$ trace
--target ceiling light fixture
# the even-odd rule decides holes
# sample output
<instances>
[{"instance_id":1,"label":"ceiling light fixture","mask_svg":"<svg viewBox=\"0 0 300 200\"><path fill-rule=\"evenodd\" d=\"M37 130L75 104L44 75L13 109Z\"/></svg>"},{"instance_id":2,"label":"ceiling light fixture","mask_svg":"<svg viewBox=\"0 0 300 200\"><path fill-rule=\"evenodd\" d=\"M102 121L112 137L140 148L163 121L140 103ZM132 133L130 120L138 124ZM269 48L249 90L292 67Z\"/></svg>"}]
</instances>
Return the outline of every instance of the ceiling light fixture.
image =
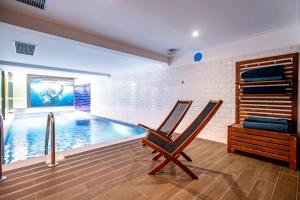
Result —
<instances>
[{"instance_id":1,"label":"ceiling light fixture","mask_svg":"<svg viewBox=\"0 0 300 200\"><path fill-rule=\"evenodd\" d=\"M199 31L193 31L192 33L192 37L195 38L199 37L200 34Z\"/></svg>"}]
</instances>

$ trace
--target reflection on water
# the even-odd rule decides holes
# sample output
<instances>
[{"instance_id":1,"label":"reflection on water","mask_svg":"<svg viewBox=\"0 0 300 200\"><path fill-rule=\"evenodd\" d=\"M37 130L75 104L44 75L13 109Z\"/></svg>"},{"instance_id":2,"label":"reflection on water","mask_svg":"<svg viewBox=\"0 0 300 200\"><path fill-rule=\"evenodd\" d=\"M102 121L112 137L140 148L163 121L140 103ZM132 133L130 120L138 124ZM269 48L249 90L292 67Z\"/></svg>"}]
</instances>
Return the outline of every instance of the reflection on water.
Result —
<instances>
[{"instance_id":1,"label":"reflection on water","mask_svg":"<svg viewBox=\"0 0 300 200\"><path fill-rule=\"evenodd\" d=\"M120 124L84 113L78 112L55 112L56 129L56 151L64 151L76 148L99 143L103 143L114 140L130 137L136 135L145 133L144 130L138 129L137 127ZM16 116L5 139L5 153L4 157L5 163L7 163L39 156L44 155L45 135L45 130L47 118L47 113L35 113L31 114L21 114Z\"/></svg>"}]
</instances>

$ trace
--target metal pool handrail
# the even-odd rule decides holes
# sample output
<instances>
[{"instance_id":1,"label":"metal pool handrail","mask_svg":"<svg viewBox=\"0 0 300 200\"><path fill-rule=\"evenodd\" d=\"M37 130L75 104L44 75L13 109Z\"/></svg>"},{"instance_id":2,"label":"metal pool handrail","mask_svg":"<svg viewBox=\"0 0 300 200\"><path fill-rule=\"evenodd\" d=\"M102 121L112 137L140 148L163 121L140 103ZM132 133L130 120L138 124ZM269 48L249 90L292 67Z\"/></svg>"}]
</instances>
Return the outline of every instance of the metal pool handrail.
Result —
<instances>
[{"instance_id":1,"label":"metal pool handrail","mask_svg":"<svg viewBox=\"0 0 300 200\"><path fill-rule=\"evenodd\" d=\"M60 163L56 162L55 141L55 120L54 116L52 112L51 111L48 115L47 120L46 134L45 143L45 155L49 154L48 153L48 151L49 135L51 130L51 161L48 165L48 167L54 167L58 165Z\"/></svg>"},{"instance_id":2,"label":"metal pool handrail","mask_svg":"<svg viewBox=\"0 0 300 200\"><path fill-rule=\"evenodd\" d=\"M4 140L3 123L3 118L1 114L0 115L0 182L5 181L7 179L6 176L3 176L2 167L3 162L4 164L3 160L4 162L4 142L3 138Z\"/></svg>"}]
</instances>

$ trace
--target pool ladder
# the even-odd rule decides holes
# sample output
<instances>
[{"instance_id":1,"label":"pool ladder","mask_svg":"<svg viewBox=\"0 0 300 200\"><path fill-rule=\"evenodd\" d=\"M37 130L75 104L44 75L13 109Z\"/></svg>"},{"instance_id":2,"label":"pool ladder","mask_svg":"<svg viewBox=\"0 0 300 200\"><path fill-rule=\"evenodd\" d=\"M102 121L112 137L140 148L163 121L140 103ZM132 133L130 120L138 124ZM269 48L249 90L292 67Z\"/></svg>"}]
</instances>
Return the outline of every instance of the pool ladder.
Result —
<instances>
[{"instance_id":1,"label":"pool ladder","mask_svg":"<svg viewBox=\"0 0 300 200\"><path fill-rule=\"evenodd\" d=\"M49 154L48 153L49 135L51 131L51 162L47 166L51 168L56 166L60 163L56 162L55 141L55 120L54 116L52 112L51 111L48 115L47 120L46 134L45 143L45 155Z\"/></svg>"},{"instance_id":2,"label":"pool ladder","mask_svg":"<svg viewBox=\"0 0 300 200\"><path fill-rule=\"evenodd\" d=\"M3 118L1 114L0 115L0 163L1 161L0 166L0 182L2 182L6 180L7 179L4 175L3 177L2 166L2 165L4 162L3 163L4 159L4 142L3 138L4 140L3 124Z\"/></svg>"}]
</instances>

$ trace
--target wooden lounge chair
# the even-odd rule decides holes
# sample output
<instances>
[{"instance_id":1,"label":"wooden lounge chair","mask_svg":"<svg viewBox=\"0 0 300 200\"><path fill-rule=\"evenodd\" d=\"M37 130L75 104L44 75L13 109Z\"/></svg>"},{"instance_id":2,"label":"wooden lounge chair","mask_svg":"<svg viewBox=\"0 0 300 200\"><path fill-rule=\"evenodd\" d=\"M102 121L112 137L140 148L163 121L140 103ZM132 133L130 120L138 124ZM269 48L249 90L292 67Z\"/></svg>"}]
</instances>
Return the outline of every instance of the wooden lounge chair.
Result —
<instances>
[{"instance_id":1,"label":"wooden lounge chair","mask_svg":"<svg viewBox=\"0 0 300 200\"><path fill-rule=\"evenodd\" d=\"M190 100L188 101L178 100L174 106L171 111L159 127L155 130L148 127L142 124L139 124L138 126L148 131L154 131L159 134L168 138L171 139L173 133L178 126L189 109L192 103L192 101ZM191 160L188 156L183 153L182 154L188 161L192 161ZM153 159L155 160L159 158L160 157L154 157ZM155 150L152 152L154 153L157 151Z\"/></svg>"},{"instance_id":2,"label":"wooden lounge chair","mask_svg":"<svg viewBox=\"0 0 300 200\"><path fill-rule=\"evenodd\" d=\"M178 100L174 106L171 111L159 127L155 130L154 131L158 133L167 137L170 137L173 133L191 106L192 102L191 100L187 101ZM142 124L140 124L137 126L146 130L154 130Z\"/></svg>"},{"instance_id":3,"label":"wooden lounge chair","mask_svg":"<svg viewBox=\"0 0 300 200\"><path fill-rule=\"evenodd\" d=\"M154 175L169 163L173 162L189 175L192 179L198 179L198 177L184 165L178 160L178 157L183 151L197 136L200 132L207 124L217 111L223 102L222 100L216 101L211 100L204 109L191 124L174 142L167 137L153 130L149 129L146 137L142 141L142 143L156 150L160 153L159 156L164 156L165 160L151 171L150 170L149 175Z\"/></svg>"}]
</instances>

